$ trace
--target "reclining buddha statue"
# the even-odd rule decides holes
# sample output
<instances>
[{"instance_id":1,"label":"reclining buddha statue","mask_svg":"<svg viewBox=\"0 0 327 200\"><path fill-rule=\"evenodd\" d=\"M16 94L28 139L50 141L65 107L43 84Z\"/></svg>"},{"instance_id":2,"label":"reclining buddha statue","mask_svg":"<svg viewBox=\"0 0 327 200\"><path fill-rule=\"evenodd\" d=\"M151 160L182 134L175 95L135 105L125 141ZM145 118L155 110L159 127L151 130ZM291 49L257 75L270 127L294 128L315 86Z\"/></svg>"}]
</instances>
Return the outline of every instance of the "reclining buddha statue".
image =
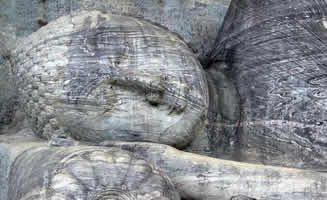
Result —
<instances>
[{"instance_id":1,"label":"reclining buddha statue","mask_svg":"<svg viewBox=\"0 0 327 200\"><path fill-rule=\"evenodd\" d=\"M1 66L10 80L3 87L12 86L17 93L17 98L6 98L18 103L16 112L10 112L10 117L14 116L12 123L2 127L0 135L0 200L114 200L282 200L323 200L327 198L327 175L322 171L326 165L326 153L324 137L324 125L315 120L324 120L323 73L324 60L323 53L326 30L325 13L327 6L323 1L232 0L224 21L215 42L210 50L197 46L186 38L155 22L132 14L107 12L96 10L77 10L53 20L41 28L27 36L3 43ZM188 0L190 4L201 0Z\"/></svg>"}]
</instances>

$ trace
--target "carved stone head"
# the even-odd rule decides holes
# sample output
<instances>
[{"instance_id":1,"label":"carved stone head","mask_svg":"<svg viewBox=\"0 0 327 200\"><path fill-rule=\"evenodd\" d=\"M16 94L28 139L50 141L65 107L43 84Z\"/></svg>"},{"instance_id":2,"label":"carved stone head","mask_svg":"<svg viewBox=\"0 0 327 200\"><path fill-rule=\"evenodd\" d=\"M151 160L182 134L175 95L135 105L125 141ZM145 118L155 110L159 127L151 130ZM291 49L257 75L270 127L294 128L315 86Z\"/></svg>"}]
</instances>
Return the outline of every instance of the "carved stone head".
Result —
<instances>
[{"instance_id":1,"label":"carved stone head","mask_svg":"<svg viewBox=\"0 0 327 200\"><path fill-rule=\"evenodd\" d=\"M17 83L25 106L25 110L32 122L34 130L39 136L48 138L65 133L78 140L97 142L105 140L140 141L145 141L162 143L180 147L187 145L198 131L202 129L207 112L208 98L206 79L199 63L185 43L175 35L164 29L142 20L130 17L105 14L95 11L82 13L73 17L63 17L51 23L30 36L16 51L17 60L15 68L17 76Z\"/></svg>"}]
</instances>

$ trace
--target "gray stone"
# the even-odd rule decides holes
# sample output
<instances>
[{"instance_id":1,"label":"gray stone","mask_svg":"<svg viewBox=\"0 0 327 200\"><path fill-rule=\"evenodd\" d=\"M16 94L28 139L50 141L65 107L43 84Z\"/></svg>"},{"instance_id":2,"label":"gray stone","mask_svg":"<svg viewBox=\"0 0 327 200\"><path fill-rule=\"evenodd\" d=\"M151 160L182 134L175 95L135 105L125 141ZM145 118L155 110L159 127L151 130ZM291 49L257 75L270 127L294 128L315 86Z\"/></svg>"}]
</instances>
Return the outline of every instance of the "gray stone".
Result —
<instances>
[{"instance_id":1,"label":"gray stone","mask_svg":"<svg viewBox=\"0 0 327 200\"><path fill-rule=\"evenodd\" d=\"M305 168L325 169L327 165L327 121L326 68L326 30L327 26L325 21L327 4L323 1L299 0L269 0L265 1L249 0L234 0L231 4L215 48L212 58L218 62L225 62L228 66L225 70L238 91L240 105L241 123L233 125L237 131L234 139L240 144L233 154L239 156L234 159L259 163ZM229 137L230 133L226 131L224 137Z\"/></svg>"}]
</instances>

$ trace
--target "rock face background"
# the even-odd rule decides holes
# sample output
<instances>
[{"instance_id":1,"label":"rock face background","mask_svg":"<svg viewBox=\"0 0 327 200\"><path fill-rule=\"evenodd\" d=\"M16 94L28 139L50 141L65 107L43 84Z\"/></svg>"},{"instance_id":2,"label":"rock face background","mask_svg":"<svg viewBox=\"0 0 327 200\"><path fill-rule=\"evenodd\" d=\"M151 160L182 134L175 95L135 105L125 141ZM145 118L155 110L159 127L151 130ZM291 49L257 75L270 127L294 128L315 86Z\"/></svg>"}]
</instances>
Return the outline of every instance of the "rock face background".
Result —
<instances>
[{"instance_id":1,"label":"rock face background","mask_svg":"<svg viewBox=\"0 0 327 200\"><path fill-rule=\"evenodd\" d=\"M121 13L136 16L167 27L170 31L178 34L183 38L198 55L201 61L205 61L214 44L215 39L228 7L230 0L99 0L95 1L89 0L29 0L31 1L17 0L10 1L4 0L0 0L2 10L3 8L3 21L11 23L15 25L17 36L26 36L37 30L42 26L55 19L61 16L69 14L73 11L80 10L97 10L117 13Z\"/></svg>"}]
</instances>

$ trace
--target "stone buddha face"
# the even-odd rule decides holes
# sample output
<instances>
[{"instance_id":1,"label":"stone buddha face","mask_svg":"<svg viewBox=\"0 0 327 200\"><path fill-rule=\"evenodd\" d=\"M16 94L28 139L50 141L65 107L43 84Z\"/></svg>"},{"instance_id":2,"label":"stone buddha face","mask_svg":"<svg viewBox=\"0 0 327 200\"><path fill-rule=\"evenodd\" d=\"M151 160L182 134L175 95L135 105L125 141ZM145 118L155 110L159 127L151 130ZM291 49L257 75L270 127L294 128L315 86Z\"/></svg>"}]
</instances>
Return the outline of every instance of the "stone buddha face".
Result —
<instances>
[{"instance_id":1,"label":"stone buddha face","mask_svg":"<svg viewBox=\"0 0 327 200\"><path fill-rule=\"evenodd\" d=\"M18 58L17 70L19 75L25 77L18 84L26 105L26 111L31 115L34 131L44 137L51 137L54 133L62 131L79 140L97 142L105 140L144 141L162 143L180 147L187 145L199 131L203 128L208 106L208 96L206 79L199 63L185 43L177 37L162 28L141 20L130 17L110 15L97 12L89 12L72 18L71 22L64 17L48 25L46 30L42 29L30 36L30 40L40 38L39 43L33 45L37 54L32 54L33 49L27 49L17 50ZM29 54L33 62L27 62L22 66L18 66ZM41 99L37 102L33 102L33 97ZM58 26L60 22L60 31Z\"/></svg>"}]
</instances>

